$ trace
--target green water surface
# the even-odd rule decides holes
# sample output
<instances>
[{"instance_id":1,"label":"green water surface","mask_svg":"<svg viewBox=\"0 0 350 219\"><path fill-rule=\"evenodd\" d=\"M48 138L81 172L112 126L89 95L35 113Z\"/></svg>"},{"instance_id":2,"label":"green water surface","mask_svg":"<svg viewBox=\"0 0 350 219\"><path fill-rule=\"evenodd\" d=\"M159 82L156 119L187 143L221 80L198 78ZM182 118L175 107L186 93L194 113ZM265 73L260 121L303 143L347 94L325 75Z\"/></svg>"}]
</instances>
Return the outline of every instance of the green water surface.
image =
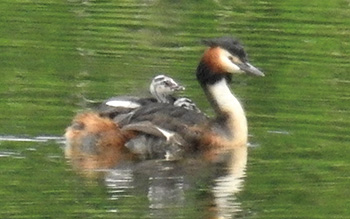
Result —
<instances>
[{"instance_id":1,"label":"green water surface","mask_svg":"<svg viewBox=\"0 0 350 219\"><path fill-rule=\"evenodd\" d=\"M239 210L231 215L240 218L350 218L350 35L350 4L348 0L279 1L207 0L203 1L147 0L142 1L130 0L115 1L111 0L1 0L0 8L0 135L18 138L42 136L61 136L75 114L88 107L83 97L94 100L102 100L114 95L125 94L144 95L153 76L161 72L166 73L187 87L185 94L194 100L201 109L209 115L214 114L195 80L195 69L204 47L199 42L204 38L232 35L241 39L248 53L251 62L265 72L266 78L254 78L240 76L233 79L232 88L245 107L249 123L250 143L248 163L242 191L237 194L234 200L239 206ZM44 142L3 140L0 145L0 218L159 218L149 206L149 199L142 189L144 185L124 191L125 196L115 199L111 198L111 189L99 180L88 180L75 173L65 159L62 150L63 144L54 140ZM204 211L211 204L210 185L205 179L197 178L195 186L187 189L184 195L186 204L167 209L168 218L210 218Z\"/></svg>"}]
</instances>

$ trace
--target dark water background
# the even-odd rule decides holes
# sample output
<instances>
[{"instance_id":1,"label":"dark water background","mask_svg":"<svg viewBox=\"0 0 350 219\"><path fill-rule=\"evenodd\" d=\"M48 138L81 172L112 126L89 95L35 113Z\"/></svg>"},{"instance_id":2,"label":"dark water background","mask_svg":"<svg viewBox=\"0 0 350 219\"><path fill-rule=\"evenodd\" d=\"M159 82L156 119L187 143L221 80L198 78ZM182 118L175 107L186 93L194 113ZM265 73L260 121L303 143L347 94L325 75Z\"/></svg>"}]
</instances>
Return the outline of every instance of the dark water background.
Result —
<instances>
[{"instance_id":1,"label":"dark water background","mask_svg":"<svg viewBox=\"0 0 350 219\"><path fill-rule=\"evenodd\" d=\"M0 132L2 137L0 143L0 218L142 218L170 218L207 218L215 195L215 185L231 181L229 179L213 178L206 170L193 175L186 185L183 178L171 177L172 190L157 185L169 181L170 177L148 178L140 173L135 175L134 184L126 183L130 174L127 170L112 172L108 179L100 180L87 180L74 172L63 157L61 136L75 114L88 107L83 97L94 100L102 100L115 94L131 93L137 95L146 93L150 79L159 72L163 72L187 86L186 95L194 100L205 113L213 114L195 79L194 72L203 48L200 39L226 35L236 36L244 43L251 62L266 73L266 78L235 77L232 88L245 106L249 123L250 143L247 171L241 191L226 199L227 217L260 218L350 218L350 58L350 0L278 1L208 0L204 1L146 0L142 1L36 0L2 0L0 6ZM170 199L154 200L158 197L153 194L163 194Z\"/></svg>"}]
</instances>

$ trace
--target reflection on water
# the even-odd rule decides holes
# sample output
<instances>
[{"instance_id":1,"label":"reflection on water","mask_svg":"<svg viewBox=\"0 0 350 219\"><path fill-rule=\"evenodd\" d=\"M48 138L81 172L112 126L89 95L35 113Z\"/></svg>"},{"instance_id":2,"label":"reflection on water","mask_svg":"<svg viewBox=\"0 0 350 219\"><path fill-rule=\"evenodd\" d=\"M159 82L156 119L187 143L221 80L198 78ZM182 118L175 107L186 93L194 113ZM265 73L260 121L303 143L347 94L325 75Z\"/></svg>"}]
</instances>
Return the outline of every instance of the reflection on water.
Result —
<instances>
[{"instance_id":1,"label":"reflection on water","mask_svg":"<svg viewBox=\"0 0 350 219\"><path fill-rule=\"evenodd\" d=\"M0 159L1 157L5 157L20 158L25 158L19 154L21 153L10 151L0 151Z\"/></svg>"},{"instance_id":2,"label":"reflection on water","mask_svg":"<svg viewBox=\"0 0 350 219\"><path fill-rule=\"evenodd\" d=\"M121 169L110 170L109 169L108 174L106 178L105 177L105 182L107 187L111 189L109 191L111 201L112 200L116 200L123 197L128 197L125 195L126 191L134 188L133 183L134 185L134 179L132 170L128 168L123 169L119 168Z\"/></svg>"},{"instance_id":3,"label":"reflection on water","mask_svg":"<svg viewBox=\"0 0 350 219\"><path fill-rule=\"evenodd\" d=\"M46 142L53 141L59 144L63 144L65 142L65 138L64 137L52 136L44 136L30 137L12 136L0 136L0 142L3 141L23 142Z\"/></svg>"},{"instance_id":4,"label":"reflection on water","mask_svg":"<svg viewBox=\"0 0 350 219\"><path fill-rule=\"evenodd\" d=\"M230 218L237 213L239 213L242 211L241 207L241 203L238 202L235 195L242 189L244 177L243 176L239 177L233 174L229 174L215 179L215 185L213 188L214 200L217 207L217 214L218 218Z\"/></svg>"},{"instance_id":5,"label":"reflection on water","mask_svg":"<svg viewBox=\"0 0 350 219\"><path fill-rule=\"evenodd\" d=\"M182 161L152 160L135 163L124 163L116 168L109 170L96 170L97 176L102 179L107 189L108 199L114 202L118 203L118 201L127 202L128 198L132 201L136 197L144 197L148 200L143 202L144 208L149 212L148 215L153 218L186 217L191 214L198 215L198 210L202 218L231 218L236 214L242 212L241 205L236 199L236 195L242 188L245 176L246 152L246 148L244 147L240 150L236 150L235 158L228 166L220 164L210 164L194 159L190 159ZM53 142L58 145L63 145L64 139L58 136L43 136L31 137L9 136L0 136L0 142L20 142L37 143L41 144L49 142ZM23 159L27 158L23 152L13 151L0 151L0 157L22 158ZM116 205L105 210L108 213L120 215L122 206ZM24 151L36 151L37 147L26 147ZM60 158L55 155L46 155L50 159L58 160Z\"/></svg>"},{"instance_id":6,"label":"reflection on water","mask_svg":"<svg viewBox=\"0 0 350 219\"><path fill-rule=\"evenodd\" d=\"M60 136L40 136L32 137L16 136L12 136L8 135L10 136L0 136L0 146L2 142L31 142L42 143L53 142L60 145L63 145L65 141L64 137ZM20 158L25 158L25 157L21 152L8 150L0 150L0 158L2 157L15 158L19 159ZM26 146L25 151L35 151L38 150L34 147L27 147ZM58 158L58 156L52 156L48 155L48 157L53 158Z\"/></svg>"},{"instance_id":7,"label":"reflection on water","mask_svg":"<svg viewBox=\"0 0 350 219\"><path fill-rule=\"evenodd\" d=\"M179 209L182 213L190 205L197 202L196 209L200 209L204 218L231 218L237 213L242 211L240 203L236 200L235 195L241 190L244 179L244 175L246 156L232 162L230 167L226 167L213 164L204 163L198 160L174 161L157 160L153 161L146 161L135 164L124 165L115 169L107 171L105 178L105 183L108 189L111 200L126 199L134 195L147 197L149 213L152 218L171 218L182 214L175 209ZM203 191L206 195L193 195L191 192L202 189L207 188ZM118 207L115 209L110 209L110 212L119 212ZM203 204L203 198L207 201Z\"/></svg>"}]
</instances>

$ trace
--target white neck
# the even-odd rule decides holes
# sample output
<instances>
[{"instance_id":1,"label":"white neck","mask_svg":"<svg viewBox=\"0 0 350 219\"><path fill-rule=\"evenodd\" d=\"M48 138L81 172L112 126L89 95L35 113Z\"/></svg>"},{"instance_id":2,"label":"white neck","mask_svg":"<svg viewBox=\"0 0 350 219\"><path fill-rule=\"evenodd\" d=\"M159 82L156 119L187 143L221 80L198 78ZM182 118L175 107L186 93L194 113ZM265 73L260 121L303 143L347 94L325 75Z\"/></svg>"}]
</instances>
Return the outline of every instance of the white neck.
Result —
<instances>
[{"instance_id":1,"label":"white neck","mask_svg":"<svg viewBox=\"0 0 350 219\"><path fill-rule=\"evenodd\" d=\"M166 94L161 94L158 92L157 91L154 87L151 86L150 88L150 92L152 95L152 96L156 98L158 102L163 103L169 103L169 99L168 101L167 96Z\"/></svg>"},{"instance_id":2,"label":"white neck","mask_svg":"<svg viewBox=\"0 0 350 219\"><path fill-rule=\"evenodd\" d=\"M230 133L233 138L229 139L231 145L245 145L247 142L247 137L248 133L247 122L245 114L243 109L240 103L236 97L232 93L225 79L223 79L212 85L207 85L207 90L214 102L214 104L217 109L218 114L222 114L225 115L226 123Z\"/></svg>"},{"instance_id":3,"label":"white neck","mask_svg":"<svg viewBox=\"0 0 350 219\"><path fill-rule=\"evenodd\" d=\"M169 103L169 100L168 100L166 95L158 94L158 93L154 95L156 98L158 102L163 103Z\"/></svg>"}]
</instances>

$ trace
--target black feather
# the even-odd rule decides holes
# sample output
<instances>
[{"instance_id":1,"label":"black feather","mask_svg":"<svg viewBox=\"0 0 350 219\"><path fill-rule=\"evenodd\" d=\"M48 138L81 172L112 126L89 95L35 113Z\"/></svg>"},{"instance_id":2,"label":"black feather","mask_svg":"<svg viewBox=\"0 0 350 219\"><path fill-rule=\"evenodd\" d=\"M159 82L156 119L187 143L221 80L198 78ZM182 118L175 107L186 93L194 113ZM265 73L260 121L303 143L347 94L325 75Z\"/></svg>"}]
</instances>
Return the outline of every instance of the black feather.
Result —
<instances>
[{"instance_id":1,"label":"black feather","mask_svg":"<svg viewBox=\"0 0 350 219\"><path fill-rule=\"evenodd\" d=\"M241 60L243 62L247 62L247 55L241 43L237 39L230 37L221 37L219 38L218 38L202 40L203 44L204 44L210 47L220 47L227 50L228 51L233 55L234 55L238 56Z\"/></svg>"},{"instance_id":2,"label":"black feather","mask_svg":"<svg viewBox=\"0 0 350 219\"><path fill-rule=\"evenodd\" d=\"M200 83L203 88L206 88L206 85L212 85L219 81L221 81L224 77L229 84L232 80L232 74L226 73L217 73L212 71L205 62L201 61L198 66L197 69L197 73L196 75L197 79Z\"/></svg>"}]
</instances>

